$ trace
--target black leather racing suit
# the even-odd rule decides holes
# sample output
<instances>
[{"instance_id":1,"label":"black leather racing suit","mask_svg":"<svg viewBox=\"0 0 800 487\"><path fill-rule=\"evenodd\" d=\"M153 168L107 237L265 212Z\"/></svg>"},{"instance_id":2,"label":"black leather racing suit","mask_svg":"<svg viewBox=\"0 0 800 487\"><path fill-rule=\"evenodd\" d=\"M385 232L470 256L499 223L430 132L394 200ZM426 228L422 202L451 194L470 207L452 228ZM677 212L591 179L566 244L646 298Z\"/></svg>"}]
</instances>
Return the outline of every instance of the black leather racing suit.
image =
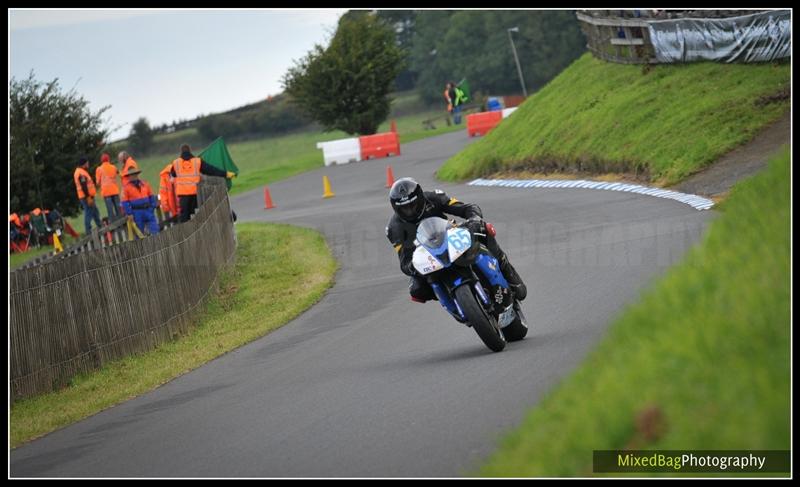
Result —
<instances>
[{"instance_id":1,"label":"black leather racing suit","mask_svg":"<svg viewBox=\"0 0 800 487\"><path fill-rule=\"evenodd\" d=\"M408 222L393 214L388 223L386 230L387 237L398 254L401 271L410 277L409 290L411 295L415 300L424 301L436 299L434 292L424 276L419 275L413 267L412 260L415 247L414 243L418 224L423 220L430 217L437 217L447 219L447 215L453 215L468 220L472 218L482 218L481 209L475 204L465 203L450 197L441 190L436 190L432 192L424 191L425 206L419 219L415 223ZM507 272L513 272L515 277L519 279L505 254L493 236L487 234L486 239L487 248L497 258L501 265L501 269L508 278Z\"/></svg>"}]
</instances>

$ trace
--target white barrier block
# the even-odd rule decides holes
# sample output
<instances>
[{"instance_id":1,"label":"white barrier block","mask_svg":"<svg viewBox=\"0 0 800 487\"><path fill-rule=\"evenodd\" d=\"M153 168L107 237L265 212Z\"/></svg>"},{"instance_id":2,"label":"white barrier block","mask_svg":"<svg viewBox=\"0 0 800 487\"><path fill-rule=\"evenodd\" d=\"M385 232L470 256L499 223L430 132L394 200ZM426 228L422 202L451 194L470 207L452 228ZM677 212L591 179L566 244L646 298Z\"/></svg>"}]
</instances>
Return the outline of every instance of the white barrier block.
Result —
<instances>
[{"instance_id":1,"label":"white barrier block","mask_svg":"<svg viewBox=\"0 0 800 487\"><path fill-rule=\"evenodd\" d=\"M323 150L323 155L325 166L329 166L333 164L346 164L350 162L357 162L361 160L361 148L358 138L350 138L346 139L341 139L330 141L317 143L316 148Z\"/></svg>"},{"instance_id":2,"label":"white barrier block","mask_svg":"<svg viewBox=\"0 0 800 487\"><path fill-rule=\"evenodd\" d=\"M511 108L506 108L502 110L502 118L506 118L514 112L519 107L513 107Z\"/></svg>"}]
</instances>

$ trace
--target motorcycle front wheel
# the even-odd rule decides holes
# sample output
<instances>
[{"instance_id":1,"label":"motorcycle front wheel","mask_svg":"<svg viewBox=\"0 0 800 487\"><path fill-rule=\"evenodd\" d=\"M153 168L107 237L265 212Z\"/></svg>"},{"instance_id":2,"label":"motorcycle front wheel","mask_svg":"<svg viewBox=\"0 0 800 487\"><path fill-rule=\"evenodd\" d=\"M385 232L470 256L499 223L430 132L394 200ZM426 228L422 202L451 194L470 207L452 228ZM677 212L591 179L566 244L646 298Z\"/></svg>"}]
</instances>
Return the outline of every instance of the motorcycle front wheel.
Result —
<instances>
[{"instance_id":1,"label":"motorcycle front wheel","mask_svg":"<svg viewBox=\"0 0 800 487\"><path fill-rule=\"evenodd\" d=\"M487 347L494 352L502 351L506 345L506 340L503 334L497 325L496 320L489 316L474 295L470 285L462 285L455 290L455 297L462 309L469 323L476 332Z\"/></svg>"}]
</instances>

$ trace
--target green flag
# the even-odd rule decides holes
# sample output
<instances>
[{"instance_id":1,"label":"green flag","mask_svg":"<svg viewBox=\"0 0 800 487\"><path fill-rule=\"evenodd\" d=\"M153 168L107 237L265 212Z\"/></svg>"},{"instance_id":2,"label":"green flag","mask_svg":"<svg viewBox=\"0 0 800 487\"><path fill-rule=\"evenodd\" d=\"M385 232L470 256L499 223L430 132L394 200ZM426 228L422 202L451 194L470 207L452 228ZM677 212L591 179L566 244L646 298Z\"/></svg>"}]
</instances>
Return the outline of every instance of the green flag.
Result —
<instances>
[{"instance_id":1,"label":"green flag","mask_svg":"<svg viewBox=\"0 0 800 487\"><path fill-rule=\"evenodd\" d=\"M469 83L465 77L458 83L456 87L463 92L462 102L468 102L471 96Z\"/></svg>"},{"instance_id":2,"label":"green flag","mask_svg":"<svg viewBox=\"0 0 800 487\"><path fill-rule=\"evenodd\" d=\"M239 170L233 161L229 153L226 145L222 137L219 137L201 152L199 156L203 161L219 169L236 173L238 175ZM226 183L229 190L232 185L232 180L227 178Z\"/></svg>"}]
</instances>

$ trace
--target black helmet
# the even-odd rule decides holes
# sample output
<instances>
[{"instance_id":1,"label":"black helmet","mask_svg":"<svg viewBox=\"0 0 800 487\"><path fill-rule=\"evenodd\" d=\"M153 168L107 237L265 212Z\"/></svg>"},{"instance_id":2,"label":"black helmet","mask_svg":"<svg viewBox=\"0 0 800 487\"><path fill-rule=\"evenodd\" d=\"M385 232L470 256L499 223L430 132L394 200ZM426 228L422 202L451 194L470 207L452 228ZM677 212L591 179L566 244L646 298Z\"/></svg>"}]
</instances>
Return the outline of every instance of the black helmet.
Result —
<instances>
[{"instance_id":1,"label":"black helmet","mask_svg":"<svg viewBox=\"0 0 800 487\"><path fill-rule=\"evenodd\" d=\"M421 217L425 207L425 200L421 186L413 178L400 178L392 186L389 193L389 197L392 207L399 218L410 223L416 223Z\"/></svg>"}]
</instances>

